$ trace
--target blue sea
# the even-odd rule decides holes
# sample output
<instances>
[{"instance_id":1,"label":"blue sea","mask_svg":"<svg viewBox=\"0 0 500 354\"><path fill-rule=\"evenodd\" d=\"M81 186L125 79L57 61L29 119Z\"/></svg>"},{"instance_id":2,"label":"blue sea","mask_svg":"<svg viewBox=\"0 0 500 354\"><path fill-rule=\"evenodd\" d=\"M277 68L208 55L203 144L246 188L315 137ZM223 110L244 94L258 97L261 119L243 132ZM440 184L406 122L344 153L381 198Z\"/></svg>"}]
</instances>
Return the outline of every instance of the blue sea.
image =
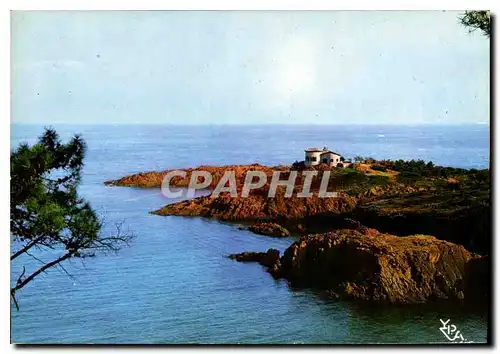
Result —
<instances>
[{"instance_id":1,"label":"blue sea","mask_svg":"<svg viewBox=\"0 0 500 354\"><path fill-rule=\"evenodd\" d=\"M227 258L227 254L245 251L264 251L271 247L285 250L295 239L276 239L239 230L239 225L200 218L164 217L147 213L174 201L165 199L158 189L142 189L104 186L103 182L137 172L210 165L259 163L268 165L289 164L303 159L303 148L325 146L348 157L369 156L379 159L425 159L441 165L470 168L488 168L490 145L489 125L445 126L180 126L155 125L54 125L64 140L79 132L86 141L88 149L80 192L105 219L108 225L103 232L112 232L113 224L120 221L137 235L131 246L115 254L102 255L82 261L74 260L63 269L53 269L38 277L18 293L20 311L11 306L11 337L13 343L136 343L177 344L181 343L246 344L448 343L439 329L442 320L450 319L467 341L486 342L488 333L488 308L465 308L455 305L434 307L423 305L406 307L384 306L323 299L313 290L294 290L283 280L274 280L260 265L239 263ZM11 148L22 142L34 143L44 126L11 125ZM26 257L12 263L11 276L14 282L25 264L27 271L37 266L37 259ZM49 259L55 254L36 252L36 258Z\"/></svg>"}]
</instances>

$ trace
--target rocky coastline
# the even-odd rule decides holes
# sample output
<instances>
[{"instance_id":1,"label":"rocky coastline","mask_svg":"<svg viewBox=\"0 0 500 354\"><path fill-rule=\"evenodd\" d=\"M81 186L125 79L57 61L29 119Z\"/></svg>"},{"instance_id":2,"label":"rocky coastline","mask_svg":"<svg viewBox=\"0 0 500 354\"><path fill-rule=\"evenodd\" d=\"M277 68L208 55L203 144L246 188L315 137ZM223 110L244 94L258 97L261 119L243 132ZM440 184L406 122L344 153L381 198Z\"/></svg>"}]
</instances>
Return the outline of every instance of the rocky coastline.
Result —
<instances>
[{"instance_id":1,"label":"rocky coastline","mask_svg":"<svg viewBox=\"0 0 500 354\"><path fill-rule=\"evenodd\" d=\"M414 235L402 237L381 233L374 229L361 227L356 229L342 229L327 233L306 235L295 242L279 258L279 251L270 248L267 252L247 252L228 256L240 262L257 262L264 266L273 277L286 279L293 288L315 288L321 290L330 297L357 300L386 302L393 304L415 304L443 300L470 302L487 299L489 292L489 258L475 256L461 246L426 235Z\"/></svg>"},{"instance_id":2,"label":"rocky coastline","mask_svg":"<svg viewBox=\"0 0 500 354\"><path fill-rule=\"evenodd\" d=\"M300 235L300 240L292 244L281 257L275 249L264 252L245 252L231 256L238 261L253 261L264 265L274 277L287 279L293 287L312 287L324 290L333 297L381 301L393 303L419 303L441 299L465 300L489 297L489 252L491 244L491 219L489 171L453 169L410 161L373 161L369 164L355 162L351 168L333 168L321 165L312 168L320 173L313 179L311 190L317 192L322 173L330 171L329 189L339 192L337 198L321 198L315 195L305 198L298 197L303 180L297 179L292 197L284 197L284 189L278 189L275 197L267 198L269 183L251 192L248 198L234 197L225 192L217 196L204 196L169 204L150 213L165 216L198 216L230 221L250 222L249 231L277 237L286 237L291 233ZM171 186L187 187L192 171L201 170L210 172L214 177L207 189L213 189L227 169L235 171L237 190L241 190L246 172L258 170L269 176L278 169L285 175L294 170L295 166L280 166L270 167L255 164L249 165L209 166L186 169L186 177L172 180ZM106 182L106 185L159 188L167 171L141 173Z\"/></svg>"}]
</instances>

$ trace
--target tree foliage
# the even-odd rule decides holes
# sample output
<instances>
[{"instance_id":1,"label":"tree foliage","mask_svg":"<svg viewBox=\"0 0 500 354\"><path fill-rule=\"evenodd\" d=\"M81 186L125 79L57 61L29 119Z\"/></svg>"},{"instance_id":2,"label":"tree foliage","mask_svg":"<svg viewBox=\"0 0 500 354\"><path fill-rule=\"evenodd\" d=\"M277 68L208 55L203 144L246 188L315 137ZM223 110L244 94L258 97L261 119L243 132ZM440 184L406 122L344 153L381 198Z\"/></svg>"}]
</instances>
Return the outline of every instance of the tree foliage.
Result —
<instances>
[{"instance_id":1,"label":"tree foliage","mask_svg":"<svg viewBox=\"0 0 500 354\"><path fill-rule=\"evenodd\" d=\"M450 167L445 167L437 165L430 161L427 162L423 160L410 160L408 161L399 159L401 160L387 160L379 161L379 165L392 170L399 172L398 178L414 180L425 178L447 178L459 176L467 177L468 180L474 183L489 185L491 181L490 177L490 173L488 169L479 170L475 169L469 169Z\"/></svg>"},{"instance_id":2,"label":"tree foliage","mask_svg":"<svg viewBox=\"0 0 500 354\"><path fill-rule=\"evenodd\" d=\"M489 11L466 11L459 19L461 24L469 29L469 32L473 32L479 29L489 38L491 34L491 17Z\"/></svg>"},{"instance_id":3,"label":"tree foliage","mask_svg":"<svg viewBox=\"0 0 500 354\"><path fill-rule=\"evenodd\" d=\"M89 204L78 195L77 188L81 181L81 175L86 148L85 142L77 135L68 144L63 144L55 130L47 129L34 146L22 144L11 153L11 162L10 225L13 244L17 248L11 255L11 262L23 255L35 257L30 253L32 249L47 250L55 250L57 255L52 261L44 262L36 269L27 275L25 266L11 290L11 296L17 308L16 292L22 288L43 272L52 267L62 267L61 263L72 258L84 258L95 255L96 252L116 251L129 242L133 235L121 233L121 225L117 225L117 235L105 236L100 232L104 224Z\"/></svg>"}]
</instances>

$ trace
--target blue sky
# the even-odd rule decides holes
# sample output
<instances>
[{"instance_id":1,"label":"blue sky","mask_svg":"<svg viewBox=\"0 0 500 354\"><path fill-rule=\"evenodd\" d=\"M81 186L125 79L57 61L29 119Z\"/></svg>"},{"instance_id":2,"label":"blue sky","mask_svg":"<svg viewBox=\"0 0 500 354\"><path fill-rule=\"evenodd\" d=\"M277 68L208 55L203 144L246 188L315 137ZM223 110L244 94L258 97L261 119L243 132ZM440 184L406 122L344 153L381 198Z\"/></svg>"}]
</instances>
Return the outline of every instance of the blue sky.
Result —
<instances>
[{"instance_id":1,"label":"blue sky","mask_svg":"<svg viewBox=\"0 0 500 354\"><path fill-rule=\"evenodd\" d=\"M174 11L110 12L12 12L12 79L12 123L128 124L135 123L190 124L442 124L483 123L489 121L489 40L478 32L471 34L457 22L458 11L379 12L333 11L280 11L186 12Z\"/></svg>"}]
</instances>

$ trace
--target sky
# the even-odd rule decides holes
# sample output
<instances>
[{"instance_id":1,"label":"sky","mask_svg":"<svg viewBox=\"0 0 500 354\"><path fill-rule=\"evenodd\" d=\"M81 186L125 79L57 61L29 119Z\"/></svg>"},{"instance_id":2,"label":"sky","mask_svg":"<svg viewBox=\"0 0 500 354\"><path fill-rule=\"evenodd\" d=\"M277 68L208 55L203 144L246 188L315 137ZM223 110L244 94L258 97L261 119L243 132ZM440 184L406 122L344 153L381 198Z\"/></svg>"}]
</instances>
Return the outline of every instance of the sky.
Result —
<instances>
[{"instance_id":1,"label":"sky","mask_svg":"<svg viewBox=\"0 0 500 354\"><path fill-rule=\"evenodd\" d=\"M471 34L457 22L458 11L227 11L138 11L87 11L33 12L13 11L11 17L11 122L17 124L292 124L481 124L489 122L489 59L489 39L478 32Z\"/></svg>"}]
</instances>

